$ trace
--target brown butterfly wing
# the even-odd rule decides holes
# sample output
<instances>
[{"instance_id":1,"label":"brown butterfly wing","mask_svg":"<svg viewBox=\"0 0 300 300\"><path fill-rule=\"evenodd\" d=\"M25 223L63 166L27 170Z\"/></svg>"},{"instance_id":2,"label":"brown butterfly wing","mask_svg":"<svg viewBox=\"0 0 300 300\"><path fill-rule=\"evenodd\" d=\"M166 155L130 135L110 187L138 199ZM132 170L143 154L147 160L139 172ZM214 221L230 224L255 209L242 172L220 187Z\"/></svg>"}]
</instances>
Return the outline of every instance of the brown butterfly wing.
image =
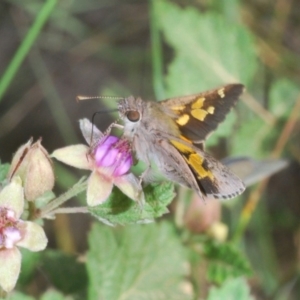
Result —
<instances>
[{"instance_id":1,"label":"brown butterfly wing","mask_svg":"<svg viewBox=\"0 0 300 300\"><path fill-rule=\"evenodd\" d=\"M169 99L161 102L162 105L175 121L179 128L183 136L196 143L203 142L211 132L215 130L219 124L223 121L230 110L233 107L244 90L244 86L241 84L229 84L221 88L189 96Z\"/></svg>"},{"instance_id":2,"label":"brown butterfly wing","mask_svg":"<svg viewBox=\"0 0 300 300\"><path fill-rule=\"evenodd\" d=\"M245 189L243 182L225 166L207 153L193 146L194 145L189 146L185 143L177 140L170 140L171 144L180 156L184 159L192 174L195 182L196 181L199 188L194 188L198 193L200 197L202 193L205 197L211 197L219 199L230 199L235 197L242 193Z\"/></svg>"}]
</instances>

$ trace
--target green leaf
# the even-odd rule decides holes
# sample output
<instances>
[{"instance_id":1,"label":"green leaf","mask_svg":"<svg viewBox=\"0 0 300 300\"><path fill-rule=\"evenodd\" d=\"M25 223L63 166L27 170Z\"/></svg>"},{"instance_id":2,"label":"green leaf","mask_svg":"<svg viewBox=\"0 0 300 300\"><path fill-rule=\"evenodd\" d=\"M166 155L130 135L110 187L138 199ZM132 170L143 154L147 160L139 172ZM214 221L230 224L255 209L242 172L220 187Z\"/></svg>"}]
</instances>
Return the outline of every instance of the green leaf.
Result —
<instances>
[{"instance_id":1,"label":"green leaf","mask_svg":"<svg viewBox=\"0 0 300 300\"><path fill-rule=\"evenodd\" d=\"M251 269L250 265L248 261L244 256L233 244L225 243L220 244L214 241L208 240L204 245L204 253L208 260L208 264L207 277L209 281L219 284L224 282L227 279L231 277L237 277L251 274Z\"/></svg>"},{"instance_id":2,"label":"green leaf","mask_svg":"<svg viewBox=\"0 0 300 300\"><path fill-rule=\"evenodd\" d=\"M240 10L239 0L232 0L224 1L214 0L210 0L206 2L210 10L212 10L216 11L224 16L227 20L231 20L239 21L241 17Z\"/></svg>"},{"instance_id":3,"label":"green leaf","mask_svg":"<svg viewBox=\"0 0 300 300\"><path fill-rule=\"evenodd\" d=\"M108 200L103 204L96 207L90 207L89 210L96 218L105 223L112 225L118 224L123 225L127 224L146 223L150 222L155 218L159 217L168 212L167 206L173 199L175 195L174 192L174 185L170 182L164 182L159 184L152 184L146 187L144 190L146 201L142 209L138 204L127 197L120 191L118 189L114 189Z\"/></svg>"},{"instance_id":4,"label":"green leaf","mask_svg":"<svg viewBox=\"0 0 300 300\"><path fill-rule=\"evenodd\" d=\"M24 286L30 282L33 278L35 274L38 263L39 264L41 256L41 252L33 252L22 248L21 250L20 248L22 255L22 260L21 271L20 275L18 279L18 285L22 285Z\"/></svg>"},{"instance_id":5,"label":"green leaf","mask_svg":"<svg viewBox=\"0 0 300 300\"><path fill-rule=\"evenodd\" d=\"M262 144L266 135L268 134L272 128L268 125L264 123L262 119L256 116L253 116L245 120L241 123L238 129L233 136L232 140L231 149L231 154L239 156L240 155L252 157L262 157L265 153L262 149Z\"/></svg>"},{"instance_id":6,"label":"green leaf","mask_svg":"<svg viewBox=\"0 0 300 300\"><path fill-rule=\"evenodd\" d=\"M47 275L53 285L59 290L67 294L74 293L82 290L86 288L87 284L87 275L86 270L84 264L77 261L77 257L72 255L66 254L59 251L49 250L44 251L43 264L43 270Z\"/></svg>"},{"instance_id":7,"label":"green leaf","mask_svg":"<svg viewBox=\"0 0 300 300\"><path fill-rule=\"evenodd\" d=\"M169 69L167 81L171 94L176 95L198 92L222 83L226 83L236 81L240 81L246 85L250 82L257 68L257 56L255 50L254 38L250 32L239 23L234 23L229 21L221 15L213 13L201 13L195 9L190 7L185 9L181 9L172 3L164 1L157 1L160 25L168 43L175 49L175 58Z\"/></svg>"},{"instance_id":8,"label":"green leaf","mask_svg":"<svg viewBox=\"0 0 300 300\"><path fill-rule=\"evenodd\" d=\"M40 299L41 300L66 300L71 299L69 300L73 299L70 297L66 297L62 294L57 291L53 290L50 290L45 293L44 293Z\"/></svg>"},{"instance_id":9,"label":"green leaf","mask_svg":"<svg viewBox=\"0 0 300 300\"><path fill-rule=\"evenodd\" d=\"M299 94L300 90L298 87L288 80L283 79L275 82L272 86L269 93L269 109L272 114L277 117L277 121L275 124L271 125L264 123L262 119L255 115L245 116L237 131L233 136L232 151L231 153L235 155L244 155L258 157L263 157L268 156L275 144L282 130L285 121L289 116Z\"/></svg>"},{"instance_id":10,"label":"green leaf","mask_svg":"<svg viewBox=\"0 0 300 300\"><path fill-rule=\"evenodd\" d=\"M254 299L250 294L250 289L245 279L241 278L238 278L234 279L228 280L219 288L214 287L210 289L209 294L207 300L221 300L219 299L226 300L254 300Z\"/></svg>"},{"instance_id":11,"label":"green leaf","mask_svg":"<svg viewBox=\"0 0 300 300\"><path fill-rule=\"evenodd\" d=\"M273 84L269 93L269 109L275 116L280 117L288 117L294 104L296 100L299 96L300 91L299 87L286 79L282 79L277 81Z\"/></svg>"},{"instance_id":12,"label":"green leaf","mask_svg":"<svg viewBox=\"0 0 300 300\"><path fill-rule=\"evenodd\" d=\"M89 236L89 252L87 256L87 267L90 281L89 294L89 300L97 299L113 300L118 299L127 300L149 300L153 299L157 300L162 299L183 300L192 298L190 285L183 280L186 275L186 256L179 239L173 227L167 221L159 224L154 224L135 226L128 226L117 230L100 224L95 224Z\"/></svg>"},{"instance_id":13,"label":"green leaf","mask_svg":"<svg viewBox=\"0 0 300 300\"><path fill-rule=\"evenodd\" d=\"M0 182L4 181L6 178L10 165L11 164L5 163L6 164L1 164L1 160L0 162Z\"/></svg>"},{"instance_id":14,"label":"green leaf","mask_svg":"<svg viewBox=\"0 0 300 300\"><path fill-rule=\"evenodd\" d=\"M240 24L231 22L221 15L213 13L201 13L193 8L180 9L174 4L164 1L156 1L157 8L161 29L165 36L167 41L175 50L175 57L168 69L168 73L166 78L167 90L167 96L170 97L198 93L219 86L224 83L241 82L247 86L251 81L257 69L257 56L255 52L255 47L254 40L250 31L245 28ZM229 134L232 127L232 115L230 120L228 117L222 125L223 131L217 131L214 140L209 141L210 145L215 145L217 141L216 137L225 136Z\"/></svg>"},{"instance_id":15,"label":"green leaf","mask_svg":"<svg viewBox=\"0 0 300 300\"><path fill-rule=\"evenodd\" d=\"M13 300L35 300L35 298L28 296L19 292L14 292L6 299Z\"/></svg>"}]
</instances>

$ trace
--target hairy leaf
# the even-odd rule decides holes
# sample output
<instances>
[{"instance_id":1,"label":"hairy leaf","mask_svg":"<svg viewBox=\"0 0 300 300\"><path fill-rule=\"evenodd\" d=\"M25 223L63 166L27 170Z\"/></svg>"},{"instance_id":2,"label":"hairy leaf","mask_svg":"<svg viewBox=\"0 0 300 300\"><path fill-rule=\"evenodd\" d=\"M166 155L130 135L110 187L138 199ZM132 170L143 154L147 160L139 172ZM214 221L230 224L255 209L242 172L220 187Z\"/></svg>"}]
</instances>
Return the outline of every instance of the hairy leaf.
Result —
<instances>
[{"instance_id":1,"label":"hairy leaf","mask_svg":"<svg viewBox=\"0 0 300 300\"><path fill-rule=\"evenodd\" d=\"M107 201L103 204L95 207L90 207L89 210L96 218L105 223L112 225L119 224L123 225L127 224L146 223L150 222L155 218L159 217L168 212L167 206L173 199L175 195L174 192L174 185L170 182L164 182L160 184L154 184L147 186L144 190L146 201L143 207L140 207L138 203L134 202L117 189L114 190Z\"/></svg>"},{"instance_id":2,"label":"hairy leaf","mask_svg":"<svg viewBox=\"0 0 300 300\"><path fill-rule=\"evenodd\" d=\"M231 277L237 277L245 275L251 275L251 270L250 265L248 261L240 251L231 244L225 243L223 244L217 243L214 241L207 241L204 245L204 251L209 263L207 273L208 280L218 284L223 283L227 279Z\"/></svg>"},{"instance_id":3,"label":"hairy leaf","mask_svg":"<svg viewBox=\"0 0 300 300\"><path fill-rule=\"evenodd\" d=\"M89 295L89 300L98 299L113 300L118 299L129 300L149 300L153 299L157 300L172 299L177 300L192 299L191 286L183 280L186 273L186 260L185 254L173 227L169 223L165 223L135 226L129 226L116 230L112 228L95 224L89 237L89 241L90 249L87 258L87 267L90 280Z\"/></svg>"}]
</instances>

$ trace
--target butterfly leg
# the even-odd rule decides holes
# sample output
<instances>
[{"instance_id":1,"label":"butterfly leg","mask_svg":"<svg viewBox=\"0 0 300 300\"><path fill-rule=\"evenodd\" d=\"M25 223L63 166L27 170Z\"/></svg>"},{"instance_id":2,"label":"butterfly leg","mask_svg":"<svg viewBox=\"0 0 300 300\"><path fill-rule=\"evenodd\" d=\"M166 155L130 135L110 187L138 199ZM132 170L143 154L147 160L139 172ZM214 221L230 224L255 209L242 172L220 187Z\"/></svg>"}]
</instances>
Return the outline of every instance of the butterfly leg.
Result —
<instances>
[{"instance_id":1,"label":"butterfly leg","mask_svg":"<svg viewBox=\"0 0 300 300\"><path fill-rule=\"evenodd\" d=\"M146 177L147 179L147 176L151 170L151 165L150 162L147 166L146 170L139 176L139 185L142 186L142 182L143 182Z\"/></svg>"},{"instance_id":2,"label":"butterfly leg","mask_svg":"<svg viewBox=\"0 0 300 300\"><path fill-rule=\"evenodd\" d=\"M104 135L106 136L110 134L112 129L115 128L122 129L120 130L124 129L124 126L120 124L116 123L118 122L118 120L110 124L106 130L105 129Z\"/></svg>"}]
</instances>

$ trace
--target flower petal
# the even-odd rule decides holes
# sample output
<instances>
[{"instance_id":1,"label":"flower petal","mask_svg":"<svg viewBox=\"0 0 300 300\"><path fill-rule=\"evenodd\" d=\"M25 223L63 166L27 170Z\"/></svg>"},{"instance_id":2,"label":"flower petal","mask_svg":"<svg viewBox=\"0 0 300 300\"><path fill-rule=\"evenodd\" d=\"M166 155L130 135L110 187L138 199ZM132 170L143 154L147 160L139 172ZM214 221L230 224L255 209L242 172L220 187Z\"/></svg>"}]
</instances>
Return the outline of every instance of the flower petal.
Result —
<instances>
[{"instance_id":1,"label":"flower petal","mask_svg":"<svg viewBox=\"0 0 300 300\"><path fill-rule=\"evenodd\" d=\"M126 195L130 198L143 204L145 200L143 192L139 182L139 179L136 177L131 173L115 178L114 184Z\"/></svg>"},{"instance_id":2,"label":"flower petal","mask_svg":"<svg viewBox=\"0 0 300 300\"><path fill-rule=\"evenodd\" d=\"M15 219L18 219L23 212L24 208L24 195L23 191L22 182L19 176L15 176L12 180L8 185L4 187L0 193L0 207L5 207L14 211L15 215L14 216Z\"/></svg>"},{"instance_id":3,"label":"flower petal","mask_svg":"<svg viewBox=\"0 0 300 300\"><path fill-rule=\"evenodd\" d=\"M112 178L103 175L98 172L94 171L91 175L88 181L87 194L87 204L90 206L95 206L103 203L109 196L112 190L113 185Z\"/></svg>"},{"instance_id":4,"label":"flower petal","mask_svg":"<svg viewBox=\"0 0 300 300\"><path fill-rule=\"evenodd\" d=\"M107 136L107 137L100 141L96 147L94 157L95 155L95 161L98 166L106 166L104 167L110 166L115 162L119 153L119 151L113 147L117 142L120 139L114 136Z\"/></svg>"},{"instance_id":5,"label":"flower petal","mask_svg":"<svg viewBox=\"0 0 300 300\"><path fill-rule=\"evenodd\" d=\"M68 146L67 147L61 148L54 151L51 156L64 163L77 168L84 169L91 169L91 163L88 159L89 149L86 145L80 144L76 145Z\"/></svg>"},{"instance_id":6,"label":"flower petal","mask_svg":"<svg viewBox=\"0 0 300 300\"><path fill-rule=\"evenodd\" d=\"M133 163L132 155L128 153L127 156L124 155L123 159L119 161L119 162L113 173L113 175L117 177L122 175L128 172L131 167Z\"/></svg>"},{"instance_id":7,"label":"flower petal","mask_svg":"<svg viewBox=\"0 0 300 300\"><path fill-rule=\"evenodd\" d=\"M48 241L48 240L42 227L34 222L26 221L22 223L22 231L23 235L22 239L18 242L17 241L17 245L28 249L35 252L40 251L46 248Z\"/></svg>"},{"instance_id":8,"label":"flower petal","mask_svg":"<svg viewBox=\"0 0 300 300\"><path fill-rule=\"evenodd\" d=\"M0 254L0 285L4 291L9 292L15 287L17 280L18 279L21 267L21 254L19 250L15 247L11 249L1 249Z\"/></svg>"},{"instance_id":9,"label":"flower petal","mask_svg":"<svg viewBox=\"0 0 300 300\"><path fill-rule=\"evenodd\" d=\"M91 123L88 119L84 118L84 119L79 120L80 126L81 131L88 145L92 146L93 145L99 141L104 135L96 126Z\"/></svg>"},{"instance_id":10,"label":"flower petal","mask_svg":"<svg viewBox=\"0 0 300 300\"><path fill-rule=\"evenodd\" d=\"M104 148L106 152L104 156L104 157L100 158L103 160L99 160L97 156L95 157L95 161L98 167L109 167L116 163L118 160L118 156L120 155L118 150L113 148L111 149L105 149L106 147ZM98 154L101 151L97 151Z\"/></svg>"},{"instance_id":11,"label":"flower petal","mask_svg":"<svg viewBox=\"0 0 300 300\"><path fill-rule=\"evenodd\" d=\"M21 234L20 230L18 228L11 226L12 227L6 226L2 231L5 237L4 240L4 245L3 243L4 248L8 249L12 249L16 243L16 242L20 241L22 237Z\"/></svg>"}]
</instances>

